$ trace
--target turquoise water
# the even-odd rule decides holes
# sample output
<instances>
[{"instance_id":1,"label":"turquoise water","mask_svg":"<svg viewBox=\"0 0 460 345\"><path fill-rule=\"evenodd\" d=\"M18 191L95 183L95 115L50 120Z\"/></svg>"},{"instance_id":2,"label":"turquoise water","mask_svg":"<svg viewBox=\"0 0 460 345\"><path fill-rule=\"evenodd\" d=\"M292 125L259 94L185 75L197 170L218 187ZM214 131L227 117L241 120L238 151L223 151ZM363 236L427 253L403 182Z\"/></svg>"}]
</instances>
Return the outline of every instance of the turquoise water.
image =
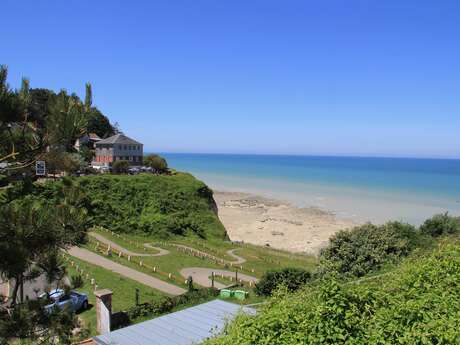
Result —
<instances>
[{"instance_id":1,"label":"turquoise water","mask_svg":"<svg viewBox=\"0 0 460 345\"><path fill-rule=\"evenodd\" d=\"M359 221L370 220L377 222L395 219L418 223L434 213L449 211L454 214L460 214L460 160L387 158L335 157L305 156L199 154L164 154L172 168L192 173L215 189L252 192L285 200L304 207L312 206L332 210L339 216L354 218Z\"/></svg>"}]
</instances>

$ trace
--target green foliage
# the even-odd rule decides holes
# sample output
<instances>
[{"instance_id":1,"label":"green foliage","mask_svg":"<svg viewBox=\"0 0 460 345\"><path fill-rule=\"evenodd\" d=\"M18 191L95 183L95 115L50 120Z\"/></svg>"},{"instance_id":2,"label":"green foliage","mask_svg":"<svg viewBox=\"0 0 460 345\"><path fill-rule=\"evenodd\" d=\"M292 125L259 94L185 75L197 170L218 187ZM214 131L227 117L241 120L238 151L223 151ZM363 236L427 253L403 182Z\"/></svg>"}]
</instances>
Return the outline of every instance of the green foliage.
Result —
<instances>
[{"instance_id":1,"label":"green foliage","mask_svg":"<svg viewBox=\"0 0 460 345\"><path fill-rule=\"evenodd\" d=\"M87 207L93 225L102 226L113 231L124 232L139 231L159 237L166 237L174 234L179 235L193 234L200 237L216 237L221 239L225 237L225 231L213 209L212 191L199 181L189 174L165 175L142 174L133 176L119 175L107 175L87 176L78 178L81 188L86 191ZM60 186L60 181L42 185L40 194L50 198L58 198L54 190Z\"/></svg>"},{"instance_id":2,"label":"green foliage","mask_svg":"<svg viewBox=\"0 0 460 345\"><path fill-rule=\"evenodd\" d=\"M303 286L310 281L311 277L311 273L303 269L299 268L285 268L281 269L267 271L256 285L255 291L258 295L269 296L280 286L282 285L287 288L287 290L292 292L297 290Z\"/></svg>"},{"instance_id":3,"label":"green foliage","mask_svg":"<svg viewBox=\"0 0 460 345\"><path fill-rule=\"evenodd\" d=\"M84 282L83 277L79 274L77 275L75 275L71 276L71 285L73 289L78 289L84 286Z\"/></svg>"},{"instance_id":4,"label":"green foliage","mask_svg":"<svg viewBox=\"0 0 460 345\"><path fill-rule=\"evenodd\" d=\"M425 234L429 235L433 237L437 237L442 235L458 233L460 232L460 218L456 218L448 215L448 212L443 214L439 214L435 215L431 218L426 220L420 227L420 231Z\"/></svg>"},{"instance_id":5,"label":"green foliage","mask_svg":"<svg viewBox=\"0 0 460 345\"><path fill-rule=\"evenodd\" d=\"M420 257L415 257L403 263L391 272L372 279L366 278L356 282L342 283L332 279L322 281L293 294L283 291L278 292L256 317L240 316L236 321L229 325L225 336L213 339L207 344L220 345L266 344L284 344L288 345L301 344L420 344L460 344L460 254L460 245L443 243L433 253Z\"/></svg>"},{"instance_id":6,"label":"green foliage","mask_svg":"<svg viewBox=\"0 0 460 345\"><path fill-rule=\"evenodd\" d=\"M7 185L8 183L8 177L6 175L0 174L0 187L3 187Z\"/></svg>"},{"instance_id":7,"label":"green foliage","mask_svg":"<svg viewBox=\"0 0 460 345\"><path fill-rule=\"evenodd\" d=\"M167 161L162 157L158 155L149 155L143 159L144 164L149 167L152 168L153 173L158 173L160 174L168 172L168 168Z\"/></svg>"},{"instance_id":8,"label":"green foliage","mask_svg":"<svg viewBox=\"0 0 460 345\"><path fill-rule=\"evenodd\" d=\"M361 226L356 227L349 231L341 231L337 233L330 238L330 244L321 252L319 273L324 274L334 272L341 274L359 277L364 275L373 270L379 269L383 265L397 260L402 257L407 256L416 245L418 240L416 229L411 225L398 222L389 222L383 225L377 226L369 223Z\"/></svg>"},{"instance_id":9,"label":"green foliage","mask_svg":"<svg viewBox=\"0 0 460 345\"><path fill-rule=\"evenodd\" d=\"M13 91L7 83L7 66L0 66L0 161L9 163L8 169L21 176L19 169L29 169L35 161L41 158L49 149L72 153L75 140L86 133L94 132L102 137L112 135L116 129L111 125L108 119L95 107L91 106L92 93L90 85L87 83L87 96L84 104L76 94L68 94L64 89L57 94L50 90L44 89L31 89L27 78L23 78L20 91Z\"/></svg>"},{"instance_id":10,"label":"green foliage","mask_svg":"<svg viewBox=\"0 0 460 345\"><path fill-rule=\"evenodd\" d=\"M157 299L153 301L136 305L128 310L128 315L130 319L134 319L141 317L159 315L169 312L178 307L190 304L196 304L210 299L219 295L219 290L212 288L204 288L202 289L189 291L182 295L171 297L166 296L160 299Z\"/></svg>"},{"instance_id":11,"label":"green foliage","mask_svg":"<svg viewBox=\"0 0 460 345\"><path fill-rule=\"evenodd\" d=\"M112 163L112 172L116 174L124 174L128 173L128 172L130 165L128 161L124 160L118 160Z\"/></svg>"},{"instance_id":12,"label":"green foliage","mask_svg":"<svg viewBox=\"0 0 460 345\"><path fill-rule=\"evenodd\" d=\"M63 151L55 150L51 150L44 155L43 159L46 163L47 173L53 174L61 172L71 173L76 171L84 167L85 163L82 156L78 154L74 153L70 153Z\"/></svg>"},{"instance_id":13,"label":"green foliage","mask_svg":"<svg viewBox=\"0 0 460 345\"><path fill-rule=\"evenodd\" d=\"M47 314L43 308L47 301L45 300L31 300L17 306L9 313L5 310L0 309L0 345L7 344L16 343L14 339L19 338L24 340L27 339L33 342L33 344L69 344L74 343L75 340L72 334L72 330L79 326L79 322L74 313L67 310L63 310L55 309L51 314Z\"/></svg>"}]
</instances>

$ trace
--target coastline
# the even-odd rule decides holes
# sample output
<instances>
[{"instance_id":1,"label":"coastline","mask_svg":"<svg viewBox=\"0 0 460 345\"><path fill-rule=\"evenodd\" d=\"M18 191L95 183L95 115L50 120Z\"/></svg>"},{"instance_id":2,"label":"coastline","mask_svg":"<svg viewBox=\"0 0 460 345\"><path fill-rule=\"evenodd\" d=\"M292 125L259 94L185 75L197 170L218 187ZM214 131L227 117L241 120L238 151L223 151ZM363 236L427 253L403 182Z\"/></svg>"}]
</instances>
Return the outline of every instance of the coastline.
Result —
<instances>
[{"instance_id":1,"label":"coastline","mask_svg":"<svg viewBox=\"0 0 460 345\"><path fill-rule=\"evenodd\" d=\"M336 217L332 212L314 207L298 207L288 202L256 195L252 193L214 190L214 198L217 204L219 218L225 227L229 236L232 241L240 241L257 245L268 246L293 252L305 253L317 255L321 249L326 246L331 235L341 230L348 229L360 223L349 219Z\"/></svg>"}]
</instances>

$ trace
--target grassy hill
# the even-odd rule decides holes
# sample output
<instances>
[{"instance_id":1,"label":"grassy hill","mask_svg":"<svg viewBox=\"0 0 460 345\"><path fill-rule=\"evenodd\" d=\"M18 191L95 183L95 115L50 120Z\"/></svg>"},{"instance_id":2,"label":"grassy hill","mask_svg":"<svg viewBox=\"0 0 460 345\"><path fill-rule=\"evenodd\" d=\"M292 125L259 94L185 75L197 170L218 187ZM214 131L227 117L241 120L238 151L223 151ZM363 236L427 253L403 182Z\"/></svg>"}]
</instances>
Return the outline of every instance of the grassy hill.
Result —
<instances>
[{"instance_id":1,"label":"grassy hill","mask_svg":"<svg viewBox=\"0 0 460 345\"><path fill-rule=\"evenodd\" d=\"M116 232L140 232L160 238L166 238L171 235L179 235L221 239L226 238L226 231L217 216L216 208L211 191L204 183L185 173L178 173L173 175L164 175L142 174L133 176L125 175L101 175L82 177L75 179L86 195L86 203L92 225L101 226ZM49 182L40 187L38 193L47 197L57 197L57 192L60 182Z\"/></svg>"},{"instance_id":2,"label":"grassy hill","mask_svg":"<svg viewBox=\"0 0 460 345\"><path fill-rule=\"evenodd\" d=\"M400 264L389 267L382 273L353 280L330 277L318 281L293 294L280 290L260 312L257 317L241 316L228 327L226 336L211 340L209 344L217 345L232 344L417 344L460 344L460 338L460 259L460 242L457 237L452 236L439 240L432 251L416 250Z\"/></svg>"}]
</instances>

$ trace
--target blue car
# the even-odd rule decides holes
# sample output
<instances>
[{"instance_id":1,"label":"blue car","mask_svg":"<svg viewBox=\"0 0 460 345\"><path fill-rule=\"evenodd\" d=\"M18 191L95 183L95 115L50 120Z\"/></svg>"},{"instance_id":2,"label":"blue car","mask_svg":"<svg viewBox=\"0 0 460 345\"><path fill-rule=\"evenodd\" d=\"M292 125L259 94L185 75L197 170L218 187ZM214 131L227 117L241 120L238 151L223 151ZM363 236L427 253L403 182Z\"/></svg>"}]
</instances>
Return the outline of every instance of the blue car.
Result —
<instances>
[{"instance_id":1,"label":"blue car","mask_svg":"<svg viewBox=\"0 0 460 345\"><path fill-rule=\"evenodd\" d=\"M42 294L39 298L48 298L51 303L44 307L46 312L50 313L56 308L61 310L66 309L76 312L82 310L86 310L88 307L88 299L87 295L83 293L79 293L75 291L72 291L66 294L64 290L60 289L54 289L48 294Z\"/></svg>"}]
</instances>

